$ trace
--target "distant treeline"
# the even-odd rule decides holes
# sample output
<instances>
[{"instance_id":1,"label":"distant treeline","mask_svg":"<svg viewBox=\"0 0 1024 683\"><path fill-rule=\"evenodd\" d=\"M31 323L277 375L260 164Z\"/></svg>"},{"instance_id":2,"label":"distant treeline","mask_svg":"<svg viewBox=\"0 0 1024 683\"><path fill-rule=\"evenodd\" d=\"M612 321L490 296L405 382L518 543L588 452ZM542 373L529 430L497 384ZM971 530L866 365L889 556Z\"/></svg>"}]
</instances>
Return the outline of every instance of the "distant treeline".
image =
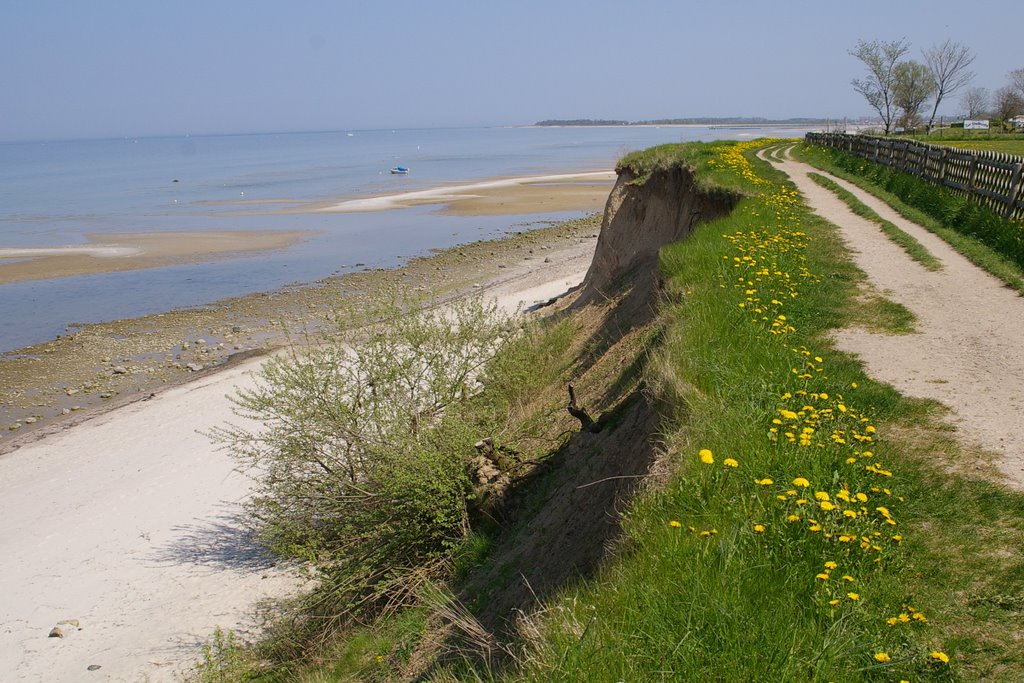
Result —
<instances>
[{"instance_id":1,"label":"distant treeline","mask_svg":"<svg viewBox=\"0 0 1024 683\"><path fill-rule=\"evenodd\" d=\"M797 125L818 123L824 120L819 118L809 118L769 119L761 117L712 117L708 118L683 118L636 121L593 119L578 119L564 120L558 119L538 121L535 126L617 126L640 125L682 125L686 124L727 125L753 125L776 124L790 124Z\"/></svg>"}]
</instances>

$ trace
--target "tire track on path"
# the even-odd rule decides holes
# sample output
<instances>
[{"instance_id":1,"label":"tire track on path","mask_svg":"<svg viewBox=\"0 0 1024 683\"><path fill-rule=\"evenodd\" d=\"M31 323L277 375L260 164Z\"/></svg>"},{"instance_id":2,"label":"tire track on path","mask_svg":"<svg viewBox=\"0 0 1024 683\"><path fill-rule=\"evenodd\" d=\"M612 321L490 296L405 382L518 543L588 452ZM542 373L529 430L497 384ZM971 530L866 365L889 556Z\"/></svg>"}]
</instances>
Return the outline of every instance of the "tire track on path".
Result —
<instances>
[{"instance_id":1,"label":"tire track on path","mask_svg":"<svg viewBox=\"0 0 1024 683\"><path fill-rule=\"evenodd\" d=\"M860 357L871 377L890 384L906 395L934 399L950 408L966 455L981 464L985 459L978 446L997 455L994 463L1013 488L1024 489L1024 299L964 258L937 236L903 217L885 203L842 179L792 159L781 162L761 156L789 176L813 211L837 226L857 265L867 274L869 281L889 298L907 307L917 316L916 335L886 335L855 328L840 329L834 335L839 348ZM883 217L920 241L945 267L939 272L931 272L912 260L873 223L856 215L834 194L810 180L807 173L816 172L833 180Z\"/></svg>"}]
</instances>

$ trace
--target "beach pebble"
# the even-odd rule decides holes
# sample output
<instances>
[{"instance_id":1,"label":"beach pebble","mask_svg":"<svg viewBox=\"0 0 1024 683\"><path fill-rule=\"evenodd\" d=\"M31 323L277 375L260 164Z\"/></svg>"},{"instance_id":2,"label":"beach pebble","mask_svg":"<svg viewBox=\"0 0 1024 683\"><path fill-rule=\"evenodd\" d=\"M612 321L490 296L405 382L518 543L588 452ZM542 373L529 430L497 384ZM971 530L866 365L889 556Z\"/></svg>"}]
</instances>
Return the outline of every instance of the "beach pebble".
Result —
<instances>
[{"instance_id":1,"label":"beach pebble","mask_svg":"<svg viewBox=\"0 0 1024 683\"><path fill-rule=\"evenodd\" d=\"M33 424L38 421L38 417L32 416L30 417L25 418L24 422L27 424Z\"/></svg>"},{"instance_id":2,"label":"beach pebble","mask_svg":"<svg viewBox=\"0 0 1024 683\"><path fill-rule=\"evenodd\" d=\"M201 371L204 366L198 363L189 363L185 366L189 371L196 372Z\"/></svg>"},{"instance_id":3,"label":"beach pebble","mask_svg":"<svg viewBox=\"0 0 1024 683\"><path fill-rule=\"evenodd\" d=\"M130 372L126 367L119 365L112 367L112 373L116 375L128 374Z\"/></svg>"},{"instance_id":4,"label":"beach pebble","mask_svg":"<svg viewBox=\"0 0 1024 683\"><path fill-rule=\"evenodd\" d=\"M550 257L545 257L544 261L542 262L547 263L551 263L551 261Z\"/></svg>"},{"instance_id":5,"label":"beach pebble","mask_svg":"<svg viewBox=\"0 0 1024 683\"><path fill-rule=\"evenodd\" d=\"M236 325L231 328L232 333L238 333L242 332L242 328Z\"/></svg>"},{"instance_id":6,"label":"beach pebble","mask_svg":"<svg viewBox=\"0 0 1024 683\"><path fill-rule=\"evenodd\" d=\"M114 396L114 392L107 391L109 392L104 392L99 394L99 398L104 399L108 399Z\"/></svg>"},{"instance_id":7,"label":"beach pebble","mask_svg":"<svg viewBox=\"0 0 1024 683\"><path fill-rule=\"evenodd\" d=\"M11 431L15 431L21 428L22 425L19 423L16 423L9 425L8 429Z\"/></svg>"},{"instance_id":8,"label":"beach pebble","mask_svg":"<svg viewBox=\"0 0 1024 683\"><path fill-rule=\"evenodd\" d=\"M196 345L204 345L207 343L205 339L199 338L201 339L197 339L195 342Z\"/></svg>"},{"instance_id":9,"label":"beach pebble","mask_svg":"<svg viewBox=\"0 0 1024 683\"><path fill-rule=\"evenodd\" d=\"M71 413L71 411L69 408L65 408L61 410L62 415L67 415Z\"/></svg>"},{"instance_id":10,"label":"beach pebble","mask_svg":"<svg viewBox=\"0 0 1024 683\"><path fill-rule=\"evenodd\" d=\"M95 671L100 669L101 665L96 664L92 664L87 667L88 672L89 671Z\"/></svg>"}]
</instances>

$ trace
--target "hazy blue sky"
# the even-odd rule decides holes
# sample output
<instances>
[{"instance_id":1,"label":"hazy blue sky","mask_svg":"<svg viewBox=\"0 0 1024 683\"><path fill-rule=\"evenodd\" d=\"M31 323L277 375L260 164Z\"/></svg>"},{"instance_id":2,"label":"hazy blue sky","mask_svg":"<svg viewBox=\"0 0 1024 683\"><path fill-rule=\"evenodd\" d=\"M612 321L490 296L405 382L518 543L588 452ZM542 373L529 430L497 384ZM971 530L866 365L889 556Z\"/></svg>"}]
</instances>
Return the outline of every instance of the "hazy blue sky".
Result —
<instances>
[{"instance_id":1,"label":"hazy blue sky","mask_svg":"<svg viewBox=\"0 0 1024 683\"><path fill-rule=\"evenodd\" d=\"M818 0L664 2L521 0L515 2L370 0L358 2L182 0L170 2L3 0L0 20L0 140L192 133L312 130L528 123L547 118L601 117L634 120L667 117L753 115L772 117L865 115L870 111L848 83L863 70L847 52L859 38L910 39L917 58L922 47L949 37L969 45L977 53L975 84L994 89L1004 84L1007 70L1024 67L1024 4L1021 0L955 1L857 0L841 3ZM946 111L955 112L957 96Z\"/></svg>"}]
</instances>

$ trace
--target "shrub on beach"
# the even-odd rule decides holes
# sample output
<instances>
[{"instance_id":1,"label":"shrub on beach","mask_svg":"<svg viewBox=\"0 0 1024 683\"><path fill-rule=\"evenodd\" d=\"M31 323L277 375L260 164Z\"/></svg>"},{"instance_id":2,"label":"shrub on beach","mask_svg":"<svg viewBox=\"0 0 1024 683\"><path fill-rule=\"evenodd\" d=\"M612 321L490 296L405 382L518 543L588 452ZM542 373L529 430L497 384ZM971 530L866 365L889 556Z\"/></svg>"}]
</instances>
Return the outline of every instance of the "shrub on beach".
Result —
<instances>
[{"instance_id":1,"label":"shrub on beach","mask_svg":"<svg viewBox=\"0 0 1024 683\"><path fill-rule=\"evenodd\" d=\"M266 543L277 553L315 563L335 605L349 610L401 600L446 559L468 531L467 502L474 488L467 466L480 435L462 415L462 408L471 400L482 368L513 330L510 319L478 298L459 300L438 310L392 295L379 298L362 310L350 310L332 316L322 332L264 363L255 388L240 390L233 399L236 414L245 421L217 429L211 436L229 449L242 465L256 472L257 492L247 505Z\"/></svg>"}]
</instances>

